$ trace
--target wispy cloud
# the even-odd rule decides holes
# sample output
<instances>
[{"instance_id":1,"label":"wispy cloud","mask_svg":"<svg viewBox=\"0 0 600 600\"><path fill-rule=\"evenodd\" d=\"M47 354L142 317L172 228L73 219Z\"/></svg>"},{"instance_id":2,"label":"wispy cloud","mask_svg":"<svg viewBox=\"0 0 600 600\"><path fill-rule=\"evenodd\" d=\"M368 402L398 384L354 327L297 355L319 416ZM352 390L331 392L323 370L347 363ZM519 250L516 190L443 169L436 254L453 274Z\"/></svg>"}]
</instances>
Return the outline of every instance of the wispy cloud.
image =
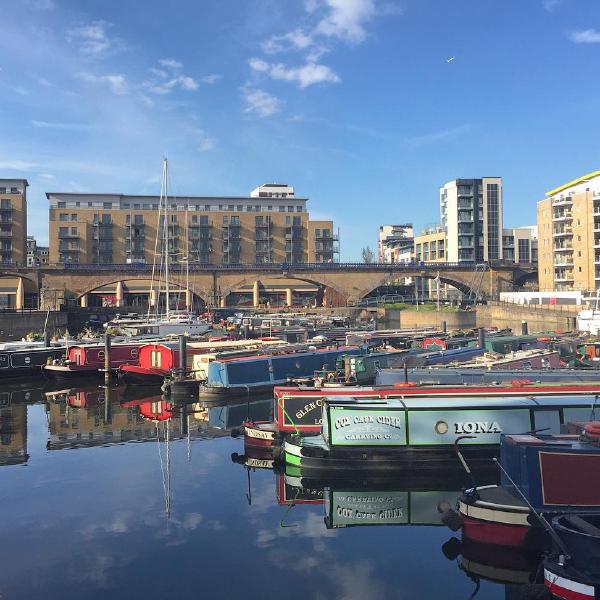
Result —
<instances>
[{"instance_id":1,"label":"wispy cloud","mask_svg":"<svg viewBox=\"0 0 600 600\"><path fill-rule=\"evenodd\" d=\"M193 78L187 75L182 72L183 64L175 59L168 58L159 60L159 65L164 68L154 68L150 70L152 77L148 80L143 82L142 86L152 93L160 95L166 95L177 89L181 89L187 91L195 91L199 86L198 82Z\"/></svg>"},{"instance_id":2,"label":"wispy cloud","mask_svg":"<svg viewBox=\"0 0 600 600\"><path fill-rule=\"evenodd\" d=\"M265 53L271 54L293 50L303 50L309 48L313 43L313 39L312 35L306 33L300 29L295 30L282 35L273 36L269 39L261 44L262 48Z\"/></svg>"},{"instance_id":3,"label":"wispy cloud","mask_svg":"<svg viewBox=\"0 0 600 600\"><path fill-rule=\"evenodd\" d=\"M38 80L38 84L45 87L52 87L53 85L50 81L43 77L40 77Z\"/></svg>"},{"instance_id":4,"label":"wispy cloud","mask_svg":"<svg viewBox=\"0 0 600 600\"><path fill-rule=\"evenodd\" d=\"M578 44L589 43L600 43L600 31L593 29L589 29L585 30L578 30L570 32L569 37L571 41Z\"/></svg>"},{"instance_id":5,"label":"wispy cloud","mask_svg":"<svg viewBox=\"0 0 600 600\"><path fill-rule=\"evenodd\" d=\"M462 135L472 129L472 125L467 124L456 127L441 130L421 135L405 138L402 142L402 146L413 148L440 143L454 139Z\"/></svg>"},{"instance_id":6,"label":"wispy cloud","mask_svg":"<svg viewBox=\"0 0 600 600\"><path fill-rule=\"evenodd\" d=\"M263 73L276 80L280 80L292 82L296 84L301 88L320 83L338 83L341 81L339 76L329 67L325 65L312 62L308 62L300 67L287 67L281 63L273 64L267 62L261 59L253 58L249 62L251 68L256 72Z\"/></svg>"},{"instance_id":7,"label":"wispy cloud","mask_svg":"<svg viewBox=\"0 0 600 600\"><path fill-rule=\"evenodd\" d=\"M216 143L216 139L209 136L205 130L201 129L192 129L192 134L196 137L198 149L202 152L206 152L211 150L215 147Z\"/></svg>"},{"instance_id":8,"label":"wispy cloud","mask_svg":"<svg viewBox=\"0 0 600 600\"><path fill-rule=\"evenodd\" d=\"M209 85L213 85L219 81L222 77L222 75L218 74L211 74L204 76L199 80L203 83Z\"/></svg>"},{"instance_id":9,"label":"wispy cloud","mask_svg":"<svg viewBox=\"0 0 600 600\"><path fill-rule=\"evenodd\" d=\"M90 130L96 127L90 124L80 123L58 122L52 122L36 120L31 120L30 123L34 126L40 128L52 129L69 130L75 130L79 131L84 130Z\"/></svg>"},{"instance_id":10,"label":"wispy cloud","mask_svg":"<svg viewBox=\"0 0 600 600\"><path fill-rule=\"evenodd\" d=\"M283 101L276 97L268 93L263 90L247 87L242 87L242 95L246 105L244 112L254 114L262 118L274 115L280 111L283 105Z\"/></svg>"},{"instance_id":11,"label":"wispy cloud","mask_svg":"<svg viewBox=\"0 0 600 600\"><path fill-rule=\"evenodd\" d=\"M37 164L33 162L21 160L15 159L17 160L0 160L0 169L9 171L11 170L15 171L24 172L30 171L37 168Z\"/></svg>"},{"instance_id":12,"label":"wispy cloud","mask_svg":"<svg viewBox=\"0 0 600 600\"><path fill-rule=\"evenodd\" d=\"M553 12L558 6L561 2L561 0L543 0L542 4L543 4L544 9L549 12Z\"/></svg>"},{"instance_id":13,"label":"wispy cloud","mask_svg":"<svg viewBox=\"0 0 600 600\"><path fill-rule=\"evenodd\" d=\"M77 27L67 30L66 35L67 41L76 45L80 52L91 57L102 57L121 50L125 48L123 41L117 38L113 38L108 35L108 30L114 25L106 21L99 20Z\"/></svg>"},{"instance_id":14,"label":"wispy cloud","mask_svg":"<svg viewBox=\"0 0 600 600\"><path fill-rule=\"evenodd\" d=\"M122 74L116 74L98 75L88 72L77 73L76 77L81 80L88 83L104 85L108 87L114 94L120 95L128 93L128 89L126 77Z\"/></svg>"},{"instance_id":15,"label":"wispy cloud","mask_svg":"<svg viewBox=\"0 0 600 600\"><path fill-rule=\"evenodd\" d=\"M328 12L319 22L315 30L316 33L341 39L355 43L359 43L363 41L367 35L365 27L368 22L375 17L377 13L375 0L324 0L322 4L326 6Z\"/></svg>"}]
</instances>

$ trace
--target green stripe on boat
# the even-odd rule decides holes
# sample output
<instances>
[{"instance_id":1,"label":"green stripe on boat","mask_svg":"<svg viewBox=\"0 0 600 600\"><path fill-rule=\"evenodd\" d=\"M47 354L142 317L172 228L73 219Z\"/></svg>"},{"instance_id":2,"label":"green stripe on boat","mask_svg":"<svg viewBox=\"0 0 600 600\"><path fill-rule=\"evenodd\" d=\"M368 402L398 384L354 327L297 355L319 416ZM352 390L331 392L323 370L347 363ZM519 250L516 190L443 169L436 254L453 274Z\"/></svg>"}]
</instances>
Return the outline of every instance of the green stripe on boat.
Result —
<instances>
[{"instance_id":1,"label":"green stripe on boat","mask_svg":"<svg viewBox=\"0 0 600 600\"><path fill-rule=\"evenodd\" d=\"M301 466L301 458L292 454L286 451L285 456L286 463L291 464L297 466Z\"/></svg>"}]
</instances>

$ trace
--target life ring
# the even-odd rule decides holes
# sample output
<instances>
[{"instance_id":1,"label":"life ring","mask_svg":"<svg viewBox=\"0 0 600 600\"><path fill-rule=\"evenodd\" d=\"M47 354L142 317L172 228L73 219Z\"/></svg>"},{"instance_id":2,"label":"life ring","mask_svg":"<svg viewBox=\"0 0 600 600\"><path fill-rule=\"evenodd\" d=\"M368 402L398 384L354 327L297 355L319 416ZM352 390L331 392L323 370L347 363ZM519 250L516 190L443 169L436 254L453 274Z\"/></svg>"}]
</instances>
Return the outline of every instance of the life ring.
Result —
<instances>
[{"instance_id":1,"label":"life ring","mask_svg":"<svg viewBox=\"0 0 600 600\"><path fill-rule=\"evenodd\" d=\"M600 421L593 421L585 424L584 429L584 436L589 439L596 441L600 441Z\"/></svg>"}]
</instances>

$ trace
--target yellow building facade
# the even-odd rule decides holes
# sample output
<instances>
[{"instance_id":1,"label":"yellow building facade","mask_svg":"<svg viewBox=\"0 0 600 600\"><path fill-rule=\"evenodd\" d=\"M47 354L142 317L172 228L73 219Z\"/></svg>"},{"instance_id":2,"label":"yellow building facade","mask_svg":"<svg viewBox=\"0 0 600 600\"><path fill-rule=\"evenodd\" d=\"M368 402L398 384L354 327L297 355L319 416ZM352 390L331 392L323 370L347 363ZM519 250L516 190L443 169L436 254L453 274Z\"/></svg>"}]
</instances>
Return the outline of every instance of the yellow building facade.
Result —
<instances>
[{"instance_id":1,"label":"yellow building facade","mask_svg":"<svg viewBox=\"0 0 600 600\"><path fill-rule=\"evenodd\" d=\"M538 202L538 272L540 291L594 291L600 289L600 171L594 171L547 192L545 199Z\"/></svg>"}]
</instances>

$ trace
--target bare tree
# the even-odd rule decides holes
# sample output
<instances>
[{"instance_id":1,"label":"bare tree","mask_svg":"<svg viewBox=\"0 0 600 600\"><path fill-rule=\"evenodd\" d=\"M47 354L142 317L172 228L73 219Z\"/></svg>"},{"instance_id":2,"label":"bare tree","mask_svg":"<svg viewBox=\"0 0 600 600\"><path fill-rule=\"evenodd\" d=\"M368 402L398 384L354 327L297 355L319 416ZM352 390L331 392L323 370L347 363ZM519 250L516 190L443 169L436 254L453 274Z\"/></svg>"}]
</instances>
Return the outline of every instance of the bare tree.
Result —
<instances>
[{"instance_id":1,"label":"bare tree","mask_svg":"<svg viewBox=\"0 0 600 600\"><path fill-rule=\"evenodd\" d=\"M363 263L368 263L366 264L374 263L375 261L375 255L372 249L368 246L367 247L363 247L361 251L361 259Z\"/></svg>"}]
</instances>

